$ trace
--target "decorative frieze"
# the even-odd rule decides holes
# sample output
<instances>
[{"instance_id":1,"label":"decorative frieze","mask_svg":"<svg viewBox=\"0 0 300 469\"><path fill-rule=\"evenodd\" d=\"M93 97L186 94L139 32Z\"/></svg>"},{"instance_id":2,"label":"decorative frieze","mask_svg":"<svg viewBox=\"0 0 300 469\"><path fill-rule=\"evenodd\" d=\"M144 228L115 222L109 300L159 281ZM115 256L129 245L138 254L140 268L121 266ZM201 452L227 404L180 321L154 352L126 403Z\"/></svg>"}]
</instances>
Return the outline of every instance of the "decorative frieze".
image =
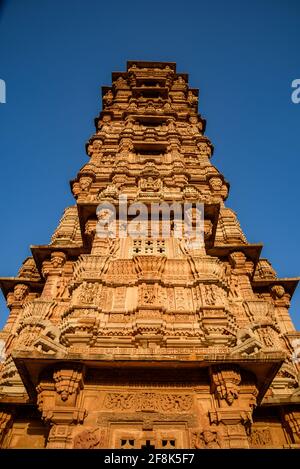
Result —
<instances>
[{"instance_id":1,"label":"decorative frieze","mask_svg":"<svg viewBox=\"0 0 300 469\"><path fill-rule=\"evenodd\" d=\"M141 393L110 393L106 394L103 405L104 409L111 411L121 410L122 411L144 411L167 412L186 412L191 410L193 405L193 396L190 394L163 394L151 392L143 392Z\"/></svg>"}]
</instances>

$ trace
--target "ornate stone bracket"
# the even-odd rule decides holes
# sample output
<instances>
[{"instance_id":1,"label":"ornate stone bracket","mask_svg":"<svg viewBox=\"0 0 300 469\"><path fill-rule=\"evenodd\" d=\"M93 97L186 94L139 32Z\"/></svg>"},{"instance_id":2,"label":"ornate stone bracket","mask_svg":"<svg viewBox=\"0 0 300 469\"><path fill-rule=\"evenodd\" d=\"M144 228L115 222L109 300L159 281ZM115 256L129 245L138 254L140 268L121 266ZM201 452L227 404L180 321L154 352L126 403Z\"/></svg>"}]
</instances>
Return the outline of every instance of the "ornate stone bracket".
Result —
<instances>
[{"instance_id":1,"label":"ornate stone bracket","mask_svg":"<svg viewBox=\"0 0 300 469\"><path fill-rule=\"evenodd\" d=\"M60 395L62 401L68 401L69 399L73 402L76 397L78 393L83 387L83 368L80 364L69 369L60 369L54 372L53 376L57 393Z\"/></svg>"},{"instance_id":2,"label":"ornate stone bracket","mask_svg":"<svg viewBox=\"0 0 300 469\"><path fill-rule=\"evenodd\" d=\"M233 365L228 366L215 366L211 367L210 371L211 381L211 388L217 400L220 401L224 399L228 405L232 405L235 399L237 399L239 391L239 386L241 379L239 368Z\"/></svg>"},{"instance_id":3,"label":"ornate stone bracket","mask_svg":"<svg viewBox=\"0 0 300 469\"><path fill-rule=\"evenodd\" d=\"M51 427L47 445L48 448L69 448L72 444L72 430L71 425L83 423L87 413L86 409L79 408L76 401L78 394L83 387L84 373L84 367L79 364L61 366L53 372L53 378L42 379L40 383L37 387L38 397L38 405L39 409L42 413L42 417L44 421L50 423Z\"/></svg>"}]
</instances>

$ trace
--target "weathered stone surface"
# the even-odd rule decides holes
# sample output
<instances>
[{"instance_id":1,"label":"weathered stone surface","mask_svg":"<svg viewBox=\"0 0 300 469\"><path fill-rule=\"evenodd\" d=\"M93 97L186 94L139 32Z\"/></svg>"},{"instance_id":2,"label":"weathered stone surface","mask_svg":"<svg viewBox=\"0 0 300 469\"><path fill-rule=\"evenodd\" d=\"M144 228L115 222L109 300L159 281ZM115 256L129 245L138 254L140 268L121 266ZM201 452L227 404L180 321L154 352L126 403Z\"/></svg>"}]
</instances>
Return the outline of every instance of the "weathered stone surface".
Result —
<instances>
[{"instance_id":1,"label":"weathered stone surface","mask_svg":"<svg viewBox=\"0 0 300 469\"><path fill-rule=\"evenodd\" d=\"M89 160L70 184L77 204L66 209L48 246L32 246L32 256L25 260L17 276L0 280L10 313L0 339L5 341L5 358L0 365L0 445L4 448L167 448L269 448L300 447L300 399L299 376L300 334L295 330L287 310L298 279L279 279L269 261L260 257L261 245L249 244L233 211L224 205L230 188L225 179L210 162L214 148L205 134L205 121L198 113L198 90L189 88L187 75L177 73L175 63L128 62L127 71L112 74L112 86L103 88L103 109L96 121L96 131L87 144ZM174 236L181 222L174 215L169 235L139 239L124 233L124 220L119 219L115 237L99 237L97 205L101 202L108 202L117 208L119 196L126 196L129 203L204 203L204 245L196 246ZM190 219L196 216L191 208ZM148 219L144 227L149 232Z\"/></svg>"}]
</instances>

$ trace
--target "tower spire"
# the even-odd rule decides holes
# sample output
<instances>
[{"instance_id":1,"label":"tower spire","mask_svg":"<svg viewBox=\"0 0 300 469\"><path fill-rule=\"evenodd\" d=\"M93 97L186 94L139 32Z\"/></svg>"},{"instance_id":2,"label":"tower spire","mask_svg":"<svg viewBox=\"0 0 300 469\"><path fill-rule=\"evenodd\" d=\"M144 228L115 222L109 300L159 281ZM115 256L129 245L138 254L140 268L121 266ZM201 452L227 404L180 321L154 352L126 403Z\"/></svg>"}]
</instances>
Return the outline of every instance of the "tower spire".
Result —
<instances>
[{"instance_id":1,"label":"tower spire","mask_svg":"<svg viewBox=\"0 0 300 469\"><path fill-rule=\"evenodd\" d=\"M10 312L0 338L6 344L0 379L0 444L4 447L91 448L235 448L300 446L299 367L295 343L300 343L300 335L294 328L287 309L299 279L278 278L269 261L260 257L262 245L248 242L233 211L225 204L229 189L227 179L210 163L214 148L205 133L205 120L198 112L199 90L189 87L187 74L177 72L175 63L128 61L126 72L113 72L111 86L102 87L102 110L95 120L95 131L86 145L88 160L71 182L75 205L66 209L48 245L31 246L32 254L24 263L16 277L0 279Z\"/></svg>"}]
</instances>

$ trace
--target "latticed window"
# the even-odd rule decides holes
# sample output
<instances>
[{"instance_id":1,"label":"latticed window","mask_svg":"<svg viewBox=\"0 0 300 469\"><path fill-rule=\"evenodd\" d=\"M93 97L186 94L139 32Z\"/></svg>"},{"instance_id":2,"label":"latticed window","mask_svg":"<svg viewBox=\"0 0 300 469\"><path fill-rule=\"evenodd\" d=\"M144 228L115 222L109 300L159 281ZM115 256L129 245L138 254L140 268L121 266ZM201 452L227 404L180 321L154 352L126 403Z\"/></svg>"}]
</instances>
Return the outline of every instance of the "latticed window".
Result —
<instances>
[{"instance_id":1,"label":"latticed window","mask_svg":"<svg viewBox=\"0 0 300 469\"><path fill-rule=\"evenodd\" d=\"M161 447L167 449L171 449L176 447L176 443L175 439L163 439L161 442Z\"/></svg>"},{"instance_id":2,"label":"latticed window","mask_svg":"<svg viewBox=\"0 0 300 469\"><path fill-rule=\"evenodd\" d=\"M133 243L133 253L136 254L142 253L142 240L134 240Z\"/></svg>"},{"instance_id":3,"label":"latticed window","mask_svg":"<svg viewBox=\"0 0 300 469\"><path fill-rule=\"evenodd\" d=\"M166 240L156 240L157 250L160 253L164 253L166 252L165 241Z\"/></svg>"},{"instance_id":4,"label":"latticed window","mask_svg":"<svg viewBox=\"0 0 300 469\"><path fill-rule=\"evenodd\" d=\"M120 448L123 449L130 449L134 448L135 444L135 440L133 439L121 439L120 442Z\"/></svg>"},{"instance_id":5,"label":"latticed window","mask_svg":"<svg viewBox=\"0 0 300 469\"><path fill-rule=\"evenodd\" d=\"M161 239L136 239L134 240L133 241L133 245L132 250L133 254L153 255L162 254L166 253L166 245L165 240Z\"/></svg>"}]
</instances>

